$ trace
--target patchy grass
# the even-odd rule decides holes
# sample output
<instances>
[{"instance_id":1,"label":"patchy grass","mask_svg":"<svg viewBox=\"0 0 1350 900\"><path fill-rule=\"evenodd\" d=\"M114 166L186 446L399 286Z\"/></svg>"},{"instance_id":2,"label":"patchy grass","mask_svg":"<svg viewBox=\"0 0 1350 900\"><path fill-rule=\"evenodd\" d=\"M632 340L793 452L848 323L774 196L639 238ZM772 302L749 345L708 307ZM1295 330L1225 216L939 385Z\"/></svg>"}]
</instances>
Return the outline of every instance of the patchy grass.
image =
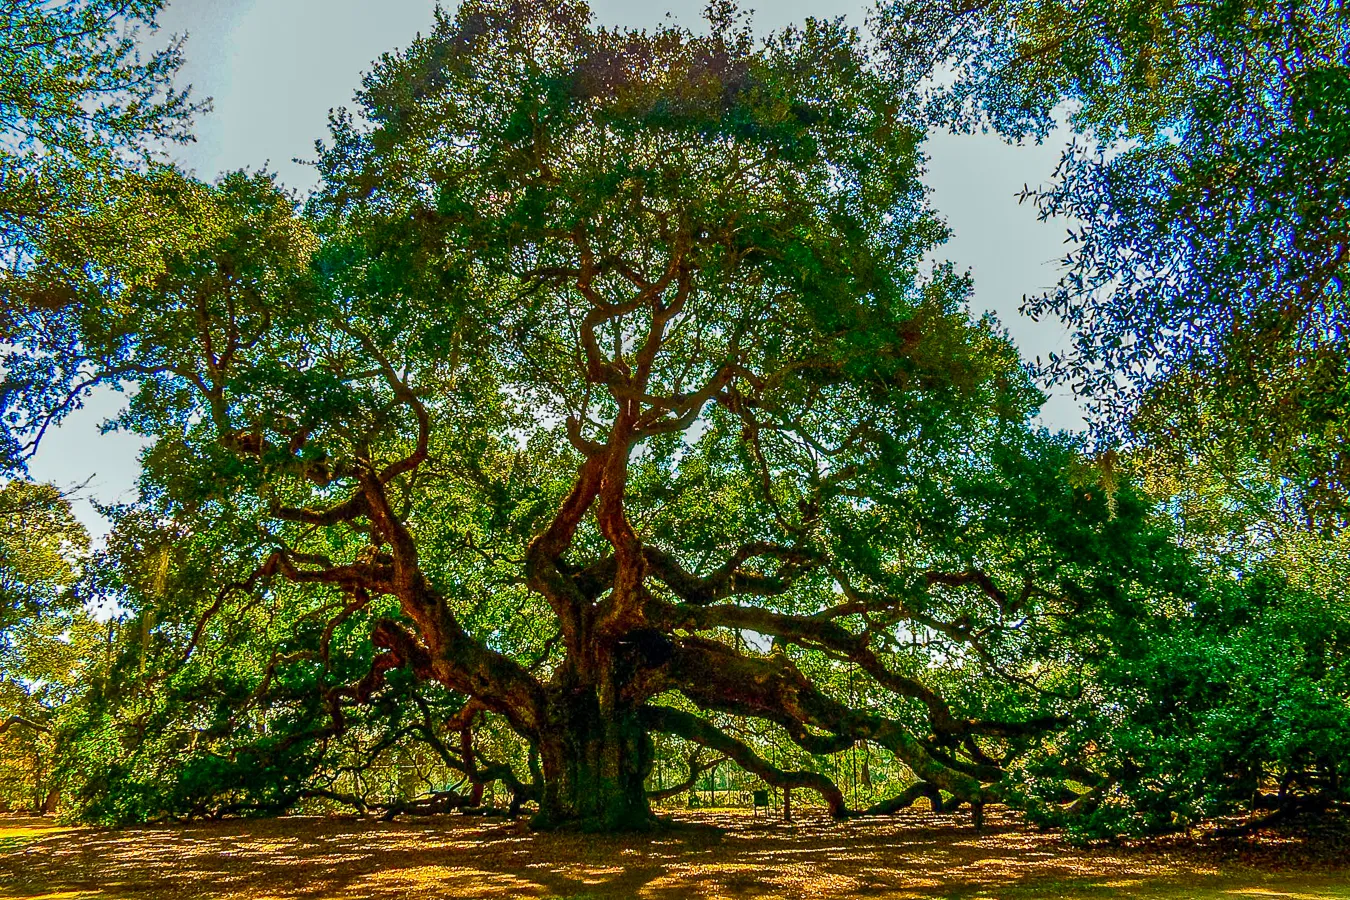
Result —
<instances>
[{"instance_id":1,"label":"patchy grass","mask_svg":"<svg viewBox=\"0 0 1350 900\"><path fill-rule=\"evenodd\" d=\"M586 900L621 898L936 898L982 900L1137 898L1141 900L1238 900L1242 898L1350 900L1350 858L1317 856L1299 841L1273 839L1220 846L1193 844L1084 850L995 816L982 835L950 817L915 811L893 818L835 824L814 816L789 826L755 819L737 810L680 813L682 827L648 838L529 833L521 823L487 822L456 816L385 824L350 818L290 818L120 830L56 827L44 819L0 821L0 900L403 900L516 897Z\"/></svg>"},{"instance_id":2,"label":"patchy grass","mask_svg":"<svg viewBox=\"0 0 1350 900\"><path fill-rule=\"evenodd\" d=\"M0 817L0 856L4 856L21 850L26 844L43 837L73 830L41 819L17 820L7 820Z\"/></svg>"}]
</instances>

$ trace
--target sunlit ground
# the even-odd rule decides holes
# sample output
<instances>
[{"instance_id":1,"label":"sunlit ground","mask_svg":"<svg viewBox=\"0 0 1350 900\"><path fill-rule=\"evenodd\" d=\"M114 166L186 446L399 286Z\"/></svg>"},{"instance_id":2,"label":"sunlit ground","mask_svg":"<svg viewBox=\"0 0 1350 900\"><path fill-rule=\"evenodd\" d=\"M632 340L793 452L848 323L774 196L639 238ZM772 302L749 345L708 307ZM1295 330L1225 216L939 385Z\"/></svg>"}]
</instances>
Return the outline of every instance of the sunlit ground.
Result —
<instances>
[{"instance_id":1,"label":"sunlit ground","mask_svg":"<svg viewBox=\"0 0 1350 900\"><path fill-rule=\"evenodd\" d=\"M916 811L891 819L834 824L809 813L790 826L734 811L679 813L682 823L721 826L723 832L689 827L642 839L528 833L523 824L452 816L387 824L353 819L302 818L127 829L62 828L44 819L0 819L0 899L5 900L188 900L194 898L293 900L538 897L543 898L929 898L1158 898L1164 900L1263 898L1350 898L1350 859L1324 853L1312 863L1297 841L1267 840L1257 845L1083 850L996 817L979 836L962 819Z\"/></svg>"}]
</instances>

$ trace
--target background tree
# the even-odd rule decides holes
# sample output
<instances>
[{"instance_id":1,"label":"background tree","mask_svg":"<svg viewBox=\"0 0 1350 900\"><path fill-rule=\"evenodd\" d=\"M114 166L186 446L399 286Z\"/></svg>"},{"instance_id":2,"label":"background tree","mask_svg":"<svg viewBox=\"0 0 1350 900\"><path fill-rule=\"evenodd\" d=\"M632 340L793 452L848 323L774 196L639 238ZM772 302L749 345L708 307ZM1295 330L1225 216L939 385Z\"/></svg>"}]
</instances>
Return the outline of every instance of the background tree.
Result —
<instances>
[{"instance_id":1,"label":"background tree","mask_svg":"<svg viewBox=\"0 0 1350 900\"><path fill-rule=\"evenodd\" d=\"M1197 564L1185 604L1161 597L1140 606L1124 619L1095 626L1111 638L1091 664L1092 715L1084 712L1044 768L1030 760L1025 768L1028 811L1087 836L1163 832L1218 819L1230 833L1276 824L1294 815L1344 809L1347 799L1346 739L1350 734L1350 620L1347 616L1345 532L1328 535L1308 531L1290 483L1253 458L1237 469L1225 452L1219 461L1199 457L1176 469L1169 454L1143 453L1125 462L1178 525L1176 539ZM1092 790L1066 809L1058 805L1060 758L1079 758L1096 777Z\"/></svg>"},{"instance_id":2,"label":"background tree","mask_svg":"<svg viewBox=\"0 0 1350 900\"><path fill-rule=\"evenodd\" d=\"M1350 193L1350 15L1342 1L1169 4L1114 0L997 0L970 4L887 3L881 12L896 73L912 81L943 65L956 68L955 83L935 96L934 113L960 127L988 123L1010 137L1045 134L1059 108L1085 140L1070 148L1049 188L1031 192L1043 214L1072 221L1065 276L1055 291L1026 303L1029 313L1059 316L1076 331L1071 352L1051 358L1043 371L1088 398L1105 430L1185 456L1222 447L1233 470L1255 457L1300 487L1299 501L1317 524L1345 520L1350 374L1345 284L1350 253L1346 198Z\"/></svg>"},{"instance_id":3,"label":"background tree","mask_svg":"<svg viewBox=\"0 0 1350 900\"><path fill-rule=\"evenodd\" d=\"M1065 275L1056 290L1025 305L1033 315L1057 314L1076 332L1071 353L1052 357L1041 371L1090 399L1101 434L1130 448L1104 456L1103 472L1124 468L1148 486L1205 572L1189 604L1134 621L1151 639L1134 645L1119 631L1096 682L1116 712L1080 735L1109 776L1076 807L1094 804L1084 828L1159 830L1238 810L1274 806L1282 813L1344 800L1343 738L1350 693L1342 677L1346 650L1343 594L1348 347L1346 343L1347 175L1350 21L1343 3L1187 3L1016 0L973 4L885 3L880 18L893 76L912 83L947 65L956 75L930 94L930 114L957 127L992 126L1008 137L1043 136L1060 112L1085 140L1069 148L1050 188L1027 192L1045 215L1073 219Z\"/></svg>"},{"instance_id":4,"label":"background tree","mask_svg":"<svg viewBox=\"0 0 1350 900\"><path fill-rule=\"evenodd\" d=\"M13 479L0 489L0 761L0 804L38 811L54 807L57 793L57 747L51 733L56 712L78 692L83 648L94 626L73 588L79 573L79 561L88 548L88 535L72 514L68 501L54 486Z\"/></svg>"},{"instance_id":5,"label":"background tree","mask_svg":"<svg viewBox=\"0 0 1350 900\"><path fill-rule=\"evenodd\" d=\"M8 336L16 323L11 314L21 306L61 304L71 299L58 277L18 278L34 264L35 234L45 223L95 198L118 168L147 162L168 143L188 140L191 115L204 108L170 83L182 64L182 38L174 38L163 48L145 54L145 39L154 32L164 0L3 0L0 4L0 261L0 335Z\"/></svg>"}]
</instances>

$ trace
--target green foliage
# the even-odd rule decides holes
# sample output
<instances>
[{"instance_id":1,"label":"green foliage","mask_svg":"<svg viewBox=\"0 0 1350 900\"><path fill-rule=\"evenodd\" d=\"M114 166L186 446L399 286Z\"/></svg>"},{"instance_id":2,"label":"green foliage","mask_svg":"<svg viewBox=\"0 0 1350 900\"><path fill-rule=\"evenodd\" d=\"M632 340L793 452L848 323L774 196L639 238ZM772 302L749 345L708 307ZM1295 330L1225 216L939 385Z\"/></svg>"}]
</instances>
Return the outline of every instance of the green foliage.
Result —
<instances>
[{"instance_id":1,"label":"green foliage","mask_svg":"<svg viewBox=\"0 0 1350 900\"><path fill-rule=\"evenodd\" d=\"M1231 448L1229 468L1253 456L1302 487L1300 502L1324 523L1345 519L1347 503L1350 352L1345 284L1350 259L1345 198L1350 194L1350 13L1342 1L1233 3L1220 0L1183 4L1121 0L1002 0L973 6L895 2L886 6L893 68L912 79L943 63L957 68L954 84L934 98L933 114L962 127L987 122L1009 136L1044 133L1061 104L1086 142L1069 149L1050 187L1032 192L1043 216L1063 216L1072 223L1065 275L1056 290L1026 303L1030 314L1059 316L1076 331L1072 351L1047 362L1045 374L1073 385L1093 402L1107 431L1170 446L1184 456L1215 442Z\"/></svg>"},{"instance_id":2,"label":"green foliage","mask_svg":"<svg viewBox=\"0 0 1350 900\"><path fill-rule=\"evenodd\" d=\"M86 675L90 642L97 628L84 612L75 588L80 562L88 547L88 535L72 514L68 500L52 485L13 479L0 488L0 774L0 804L41 811L58 789L56 771L60 746L50 732L56 713L81 693L81 681Z\"/></svg>"},{"instance_id":3,"label":"green foliage","mask_svg":"<svg viewBox=\"0 0 1350 900\"><path fill-rule=\"evenodd\" d=\"M1301 592L1275 573L1256 570L1227 585L1220 581L1194 606L1159 611L1139 624L1149 640L1124 646L1112 644L1112 653L1098 660L1090 702L1068 738L1046 747L1044 757L1027 761L1024 786L1031 813L1086 837L1165 832L1213 820L1305 804L1314 810L1343 799L1350 718L1350 685L1345 666L1350 635L1343 602ZM1057 806L1065 775L1094 789L1068 810ZM1084 760L1095 775L1077 774L1064 760Z\"/></svg>"},{"instance_id":4,"label":"green foliage","mask_svg":"<svg viewBox=\"0 0 1350 900\"><path fill-rule=\"evenodd\" d=\"M1069 828L1080 837L1163 832L1211 820L1322 807L1345 799L1347 741L1350 734L1350 626L1345 585L1350 572L1345 533L1330 537L1309 529L1297 506L1283 497L1290 485L1253 459L1236 475L1212 456L1178 466L1169 454L1144 453L1125 460L1124 467L1176 523L1174 565L1180 561L1193 586L1096 624L1105 639L1086 661L1093 669L1075 725L1064 738L1047 743L1023 770L1025 799L1034 815ZM1069 810L1057 806L1066 775L1093 789ZM1087 761L1087 768L1076 768L1069 760Z\"/></svg>"},{"instance_id":5,"label":"green foliage","mask_svg":"<svg viewBox=\"0 0 1350 900\"><path fill-rule=\"evenodd\" d=\"M68 590L78 574L74 560L88 549L88 536L73 514L68 501L55 486L14 479L0 487L0 635L46 613L70 613L79 606Z\"/></svg>"},{"instance_id":6,"label":"green foliage","mask_svg":"<svg viewBox=\"0 0 1350 900\"><path fill-rule=\"evenodd\" d=\"M88 591L118 600L120 613L108 628L79 700L62 711L55 733L63 748L61 776L69 787L63 811L72 818L114 824L170 818L279 814L310 798L340 795L374 804L397 794L375 771L425 740L426 721L441 725L463 702L399 672L375 696L357 698L349 688L371 668L370 615L363 611L329 625L333 612L345 605L333 595L281 590L266 596L244 593L240 585L219 586L237 567L224 543L237 538L226 529L189 536L128 508L116 513L118 525L85 574ZM438 758L422 765L441 785L454 780ZM212 604L225 606L213 617Z\"/></svg>"},{"instance_id":7,"label":"green foliage","mask_svg":"<svg viewBox=\"0 0 1350 900\"><path fill-rule=\"evenodd\" d=\"M189 118L204 107L170 84L182 62L182 39L175 39L162 49L143 55L142 41L154 31L164 0L4 0L0 5L0 203L0 336L16 333L12 313L31 305L62 305L72 299L59 277L20 278L33 262L41 230L54 219L101 197L109 189L108 179L125 168L148 161L168 142L190 140Z\"/></svg>"}]
</instances>

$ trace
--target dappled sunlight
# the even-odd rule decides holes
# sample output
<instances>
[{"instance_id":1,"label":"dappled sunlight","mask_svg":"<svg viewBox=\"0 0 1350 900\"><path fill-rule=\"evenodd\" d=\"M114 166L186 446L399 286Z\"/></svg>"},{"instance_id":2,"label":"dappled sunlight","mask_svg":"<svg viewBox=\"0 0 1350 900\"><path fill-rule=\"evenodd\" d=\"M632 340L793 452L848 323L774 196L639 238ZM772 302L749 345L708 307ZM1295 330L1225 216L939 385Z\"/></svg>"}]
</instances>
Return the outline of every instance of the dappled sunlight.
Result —
<instances>
[{"instance_id":1,"label":"dappled sunlight","mask_svg":"<svg viewBox=\"0 0 1350 900\"><path fill-rule=\"evenodd\" d=\"M1350 897L1350 877L1326 873L1318 878L1274 873L1166 850L1078 849L992 814L987 831L977 836L961 817L913 810L893 818L833 823L817 812L790 824L755 820L734 810L680 813L681 828L646 837L530 833L523 822L492 822L452 816L387 824L357 819L304 817L126 829L56 828L48 820L9 820L1 832L14 840L0 855L0 900L244 900L404 900L408 898L709 898L964 898L1075 897L1204 898L1278 897L1316 900Z\"/></svg>"},{"instance_id":2,"label":"dappled sunlight","mask_svg":"<svg viewBox=\"0 0 1350 900\"><path fill-rule=\"evenodd\" d=\"M29 840L39 837L69 831L73 829L36 819L38 820L16 820L22 824L8 824L0 820L0 841L15 839Z\"/></svg>"}]
</instances>

